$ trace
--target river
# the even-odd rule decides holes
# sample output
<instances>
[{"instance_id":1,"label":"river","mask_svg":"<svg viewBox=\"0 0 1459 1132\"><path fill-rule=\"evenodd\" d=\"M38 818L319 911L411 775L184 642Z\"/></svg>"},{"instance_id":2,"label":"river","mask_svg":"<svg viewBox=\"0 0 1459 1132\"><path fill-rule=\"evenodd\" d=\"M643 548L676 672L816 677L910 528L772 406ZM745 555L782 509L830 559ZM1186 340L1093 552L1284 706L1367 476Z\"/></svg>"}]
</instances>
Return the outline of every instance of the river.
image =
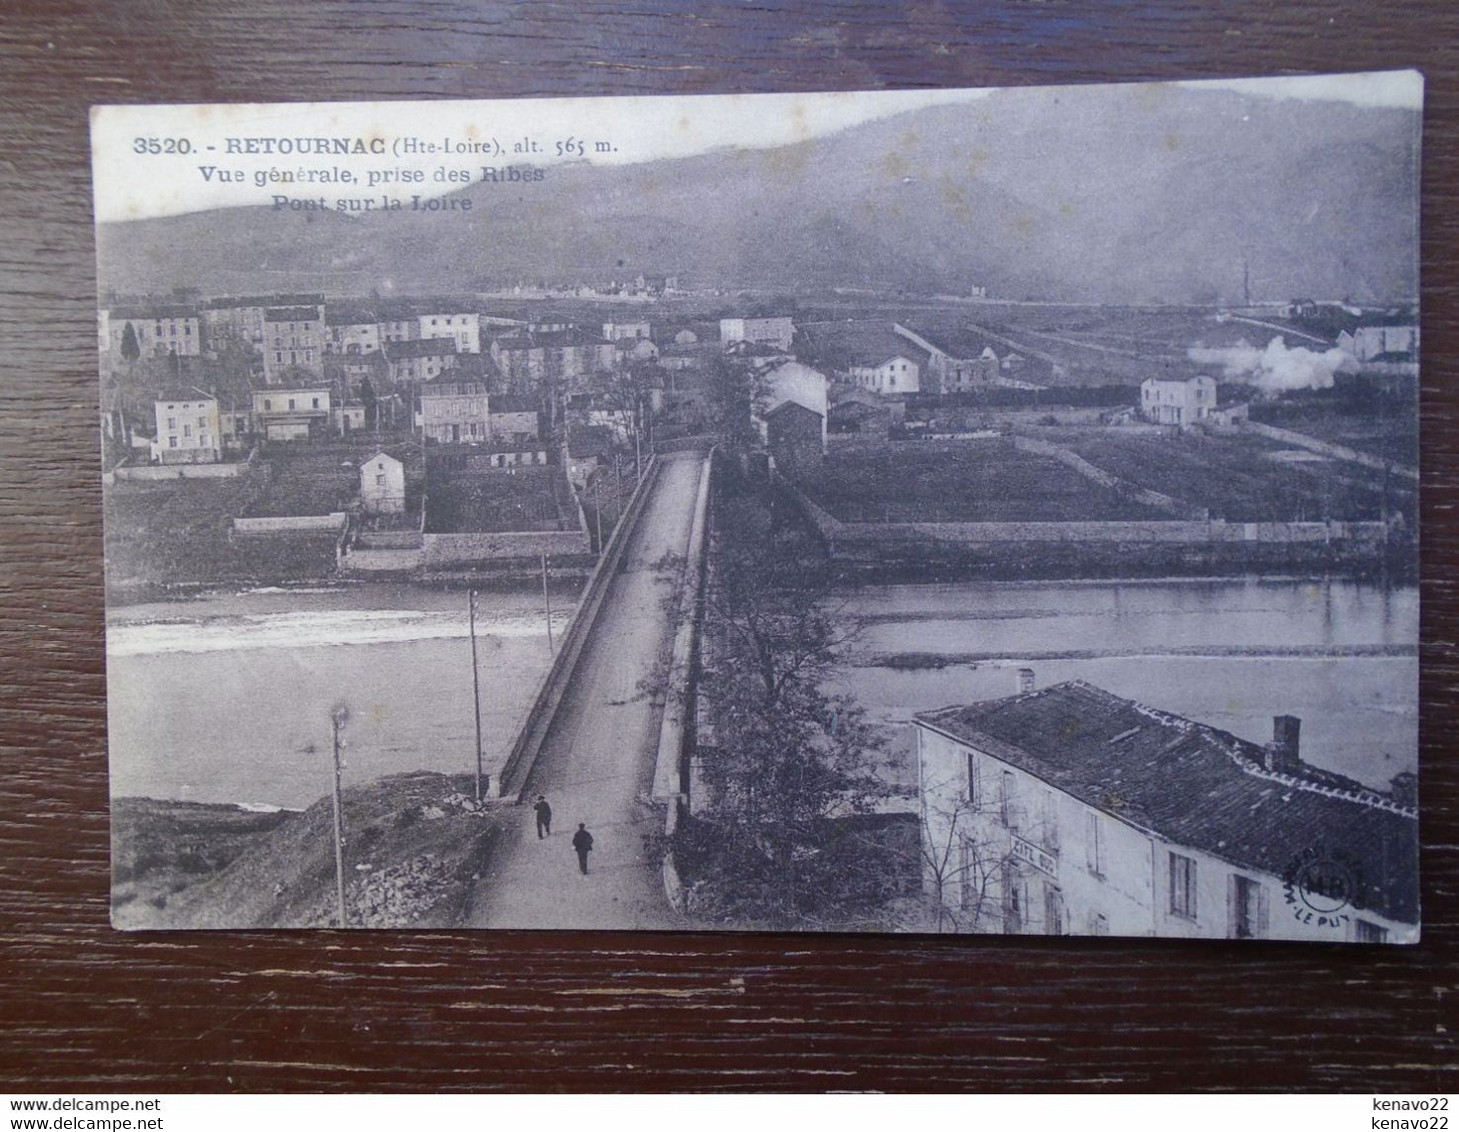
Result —
<instances>
[{"instance_id":1,"label":"river","mask_svg":"<svg viewBox=\"0 0 1459 1132\"><path fill-rule=\"evenodd\" d=\"M1034 668L1039 686L1075 678L1260 742L1270 740L1273 714L1301 716L1303 758L1376 786L1416 764L1418 594L1349 582L1177 580L873 586L838 595L839 615L862 626L838 684L860 700L874 719L891 721L897 747L907 750L912 712L1012 694L1018 667ZM413 769L466 773L474 767L471 672L464 592L370 583L313 590L263 590L114 609L108 619L110 764L112 795L304 807L328 792L331 782L329 705L342 699L353 711L346 733L347 783ZM517 722L550 658L540 593L487 593L480 597L478 625L484 754L488 771L500 764ZM554 634L565 629L573 598L554 593Z\"/></svg>"},{"instance_id":2,"label":"river","mask_svg":"<svg viewBox=\"0 0 1459 1132\"><path fill-rule=\"evenodd\" d=\"M1207 723L1259 744L1271 741L1273 715L1292 714L1302 718L1302 758L1380 788L1398 771L1417 770L1419 601L1416 588L1389 589L1353 582L1252 579L1003 583L870 586L838 594L839 617L861 626L837 683L864 704L872 718L890 722L899 748L909 743L906 721L913 712L1014 694L1018 668L1032 667L1039 686L1080 678L1114 693Z\"/></svg>"},{"instance_id":3,"label":"river","mask_svg":"<svg viewBox=\"0 0 1459 1132\"><path fill-rule=\"evenodd\" d=\"M112 795L301 808L329 792L332 780L330 705L343 700L352 710L345 732L347 784L414 769L468 774L475 766L470 647L465 592L369 582L340 588L253 591L117 608L108 617L109 758ZM484 762L489 771L499 765L536 683L551 661L541 593L481 593L477 624ZM569 620L574 596L553 593L553 633L560 635Z\"/></svg>"}]
</instances>

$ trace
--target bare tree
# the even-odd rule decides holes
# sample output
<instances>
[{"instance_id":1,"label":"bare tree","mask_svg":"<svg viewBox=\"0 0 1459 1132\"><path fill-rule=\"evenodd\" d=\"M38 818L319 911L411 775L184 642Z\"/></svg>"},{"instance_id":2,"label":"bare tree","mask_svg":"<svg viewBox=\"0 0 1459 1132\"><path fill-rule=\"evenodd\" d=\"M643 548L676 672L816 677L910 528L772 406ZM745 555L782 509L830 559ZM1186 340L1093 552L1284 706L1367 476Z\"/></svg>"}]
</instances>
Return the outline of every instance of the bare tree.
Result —
<instances>
[{"instance_id":1,"label":"bare tree","mask_svg":"<svg viewBox=\"0 0 1459 1132\"><path fill-rule=\"evenodd\" d=\"M832 849L839 819L870 812L891 790L877 771L883 742L855 702L822 689L849 636L826 607L828 575L813 543L796 527L779 521L768 500L733 482L717 497L715 554L706 603L711 669L698 685L714 735L712 754L704 757L704 773L713 802L697 834L706 840L699 846L722 908L785 926L804 926L810 916L835 915L836 906L852 901L865 889Z\"/></svg>"},{"instance_id":2,"label":"bare tree","mask_svg":"<svg viewBox=\"0 0 1459 1132\"><path fill-rule=\"evenodd\" d=\"M1006 840L994 837L983 820L987 803L959 793L950 805L937 806L924 801L920 818L920 853L925 895L929 899L937 933L988 930L984 926L1001 891L1001 881L1009 860Z\"/></svg>"}]
</instances>

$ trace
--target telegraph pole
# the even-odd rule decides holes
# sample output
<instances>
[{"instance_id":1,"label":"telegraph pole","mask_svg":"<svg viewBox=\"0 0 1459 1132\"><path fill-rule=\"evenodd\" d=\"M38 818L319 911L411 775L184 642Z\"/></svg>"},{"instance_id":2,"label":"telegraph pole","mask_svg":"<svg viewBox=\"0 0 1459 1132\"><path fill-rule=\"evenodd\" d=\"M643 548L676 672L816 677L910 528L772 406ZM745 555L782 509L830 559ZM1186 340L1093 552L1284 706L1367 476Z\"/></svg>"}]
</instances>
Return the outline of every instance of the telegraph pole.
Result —
<instances>
[{"instance_id":1,"label":"telegraph pole","mask_svg":"<svg viewBox=\"0 0 1459 1132\"><path fill-rule=\"evenodd\" d=\"M549 651L550 655L555 652L552 635L550 597L548 587L548 574L547 557L544 551L541 556L542 583L543 589Z\"/></svg>"},{"instance_id":2,"label":"telegraph pole","mask_svg":"<svg viewBox=\"0 0 1459 1132\"><path fill-rule=\"evenodd\" d=\"M473 675L473 692L475 739L475 798L479 805L483 799L483 763L481 729L478 657L475 630L475 618L477 594L474 589L470 589L468 602L469 618L469 628Z\"/></svg>"},{"instance_id":3,"label":"telegraph pole","mask_svg":"<svg viewBox=\"0 0 1459 1132\"><path fill-rule=\"evenodd\" d=\"M344 928L347 924L343 851L344 847L344 835L342 805L342 751L344 744L340 734L349 718L349 709L344 703L337 703L331 711L334 773L333 790L333 821L336 882L337 915L339 927Z\"/></svg>"},{"instance_id":4,"label":"telegraph pole","mask_svg":"<svg viewBox=\"0 0 1459 1132\"><path fill-rule=\"evenodd\" d=\"M603 543L601 505L601 476L594 476L594 500L597 535L597 545L598 553L602 555Z\"/></svg>"}]
</instances>

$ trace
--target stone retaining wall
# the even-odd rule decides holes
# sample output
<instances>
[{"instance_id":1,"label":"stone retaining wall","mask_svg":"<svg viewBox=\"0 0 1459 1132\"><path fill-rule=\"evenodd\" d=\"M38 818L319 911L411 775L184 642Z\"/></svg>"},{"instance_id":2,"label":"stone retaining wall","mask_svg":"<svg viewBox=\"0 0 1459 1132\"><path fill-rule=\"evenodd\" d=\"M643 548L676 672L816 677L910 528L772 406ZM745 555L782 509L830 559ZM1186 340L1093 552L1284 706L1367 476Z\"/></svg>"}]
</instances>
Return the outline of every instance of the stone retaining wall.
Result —
<instances>
[{"instance_id":1,"label":"stone retaining wall","mask_svg":"<svg viewBox=\"0 0 1459 1132\"><path fill-rule=\"evenodd\" d=\"M1300 447L1331 458L1353 463L1380 472L1388 469L1394 474L1417 482L1419 475L1418 471L1351 448L1346 446L1320 440L1303 433L1247 420L1239 426L1244 431L1249 431L1275 441Z\"/></svg>"},{"instance_id":2,"label":"stone retaining wall","mask_svg":"<svg viewBox=\"0 0 1459 1132\"><path fill-rule=\"evenodd\" d=\"M125 465L117 467L111 474L116 480L145 482L170 481L181 479L217 479L238 477L249 470L249 463L218 463L196 464L189 463L160 466L148 465L131 466Z\"/></svg>"},{"instance_id":3,"label":"stone retaining wall","mask_svg":"<svg viewBox=\"0 0 1459 1132\"><path fill-rule=\"evenodd\" d=\"M253 517L236 517L233 521L234 534L251 535L263 535L304 531L343 531L347 524L347 515L343 512L335 512L324 515Z\"/></svg>"}]
</instances>

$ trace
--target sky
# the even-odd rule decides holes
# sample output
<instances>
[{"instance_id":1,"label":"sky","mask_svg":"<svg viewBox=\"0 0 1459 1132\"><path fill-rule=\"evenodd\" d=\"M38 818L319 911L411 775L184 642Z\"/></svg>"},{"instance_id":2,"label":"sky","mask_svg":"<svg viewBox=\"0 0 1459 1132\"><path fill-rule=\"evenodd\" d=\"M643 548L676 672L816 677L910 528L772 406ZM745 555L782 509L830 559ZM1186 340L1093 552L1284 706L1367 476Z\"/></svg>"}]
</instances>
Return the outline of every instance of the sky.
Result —
<instances>
[{"instance_id":1,"label":"sky","mask_svg":"<svg viewBox=\"0 0 1459 1132\"><path fill-rule=\"evenodd\" d=\"M94 106L91 123L95 217L98 222L141 219L243 205L274 205L276 195L300 202L322 197L330 208L343 198L376 202L387 193L410 204L410 197L435 198L464 187L460 182L436 179L441 168L478 179L482 165L550 165L567 160L632 163L691 156L721 147L770 148L824 136L862 123L934 105L970 103L989 96L991 88L941 90L476 101L126 106ZM1408 71L1335 76L1311 76L1181 83L1182 87L1224 89L1262 97L1330 99L1365 106L1418 108L1422 99L1422 76ZM228 152L230 140L302 137L361 138L384 147L385 153L355 156ZM342 169L356 177L356 183L279 181L275 175L298 174L301 169L329 178ZM491 145L491 153L440 152L447 145ZM438 152L407 152L408 138L438 146Z\"/></svg>"}]
</instances>

